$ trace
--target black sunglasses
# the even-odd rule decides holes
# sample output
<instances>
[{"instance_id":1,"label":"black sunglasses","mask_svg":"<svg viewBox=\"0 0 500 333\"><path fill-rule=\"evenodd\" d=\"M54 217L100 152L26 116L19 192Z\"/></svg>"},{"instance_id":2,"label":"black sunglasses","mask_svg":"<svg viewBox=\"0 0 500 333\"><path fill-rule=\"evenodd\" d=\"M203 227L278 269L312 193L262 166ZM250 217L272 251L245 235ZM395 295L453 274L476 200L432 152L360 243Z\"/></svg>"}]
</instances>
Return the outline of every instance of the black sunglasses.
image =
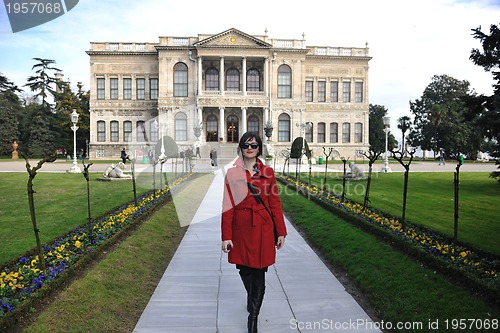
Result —
<instances>
[{"instance_id":1,"label":"black sunglasses","mask_svg":"<svg viewBox=\"0 0 500 333\"><path fill-rule=\"evenodd\" d=\"M247 143L243 143L241 147L243 149L248 149L250 146L252 149L256 149L260 146L259 145L258 143L250 143L252 144Z\"/></svg>"}]
</instances>

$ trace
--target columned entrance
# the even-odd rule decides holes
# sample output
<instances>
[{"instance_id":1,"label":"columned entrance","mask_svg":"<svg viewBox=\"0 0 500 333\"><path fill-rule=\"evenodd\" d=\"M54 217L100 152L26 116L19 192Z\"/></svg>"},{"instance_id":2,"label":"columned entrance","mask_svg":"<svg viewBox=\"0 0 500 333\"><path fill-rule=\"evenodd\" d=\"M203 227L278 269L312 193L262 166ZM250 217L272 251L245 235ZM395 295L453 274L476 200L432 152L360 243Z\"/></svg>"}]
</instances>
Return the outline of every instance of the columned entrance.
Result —
<instances>
[{"instance_id":1,"label":"columned entrance","mask_svg":"<svg viewBox=\"0 0 500 333\"><path fill-rule=\"evenodd\" d=\"M239 121L237 116L235 115L231 115L226 118L227 129L227 142L233 143L237 143L239 139Z\"/></svg>"}]
</instances>

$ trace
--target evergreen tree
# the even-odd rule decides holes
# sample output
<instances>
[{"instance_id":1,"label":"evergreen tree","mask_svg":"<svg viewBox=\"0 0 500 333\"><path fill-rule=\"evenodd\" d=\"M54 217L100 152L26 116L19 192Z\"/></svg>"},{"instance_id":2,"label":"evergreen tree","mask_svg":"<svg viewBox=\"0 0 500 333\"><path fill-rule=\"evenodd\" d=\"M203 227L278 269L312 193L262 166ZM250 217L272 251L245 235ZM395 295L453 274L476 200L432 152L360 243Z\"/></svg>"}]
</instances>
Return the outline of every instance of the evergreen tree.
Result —
<instances>
[{"instance_id":1,"label":"evergreen tree","mask_svg":"<svg viewBox=\"0 0 500 333\"><path fill-rule=\"evenodd\" d=\"M491 71L493 78L496 82L493 86L494 92L492 96L475 96L467 101L470 108L470 117L472 117L478 129L484 137L490 140L489 144L485 145L490 154L495 157L500 158L500 27L497 25L491 25L489 35L482 32L480 27L472 29L474 38L479 39L482 45L482 50L474 49L471 52L470 59L475 64L484 68L485 71Z\"/></svg>"},{"instance_id":2,"label":"evergreen tree","mask_svg":"<svg viewBox=\"0 0 500 333\"><path fill-rule=\"evenodd\" d=\"M29 133L29 157L46 157L54 153L57 148L54 143L54 137L53 133L50 129L47 115L45 114L45 110L42 105L38 110L35 115L35 116L31 121L31 127Z\"/></svg>"},{"instance_id":3,"label":"evergreen tree","mask_svg":"<svg viewBox=\"0 0 500 333\"><path fill-rule=\"evenodd\" d=\"M17 95L11 91L0 92L0 155L8 155L13 151L12 145L13 141L19 141L19 125L18 116L22 109L20 101Z\"/></svg>"},{"instance_id":4,"label":"evergreen tree","mask_svg":"<svg viewBox=\"0 0 500 333\"><path fill-rule=\"evenodd\" d=\"M374 105L370 104L369 109L369 139L371 150L376 153L385 152L385 134L384 130L383 117L387 115L388 110L384 106L378 105ZM388 133L388 149L389 151L397 147L396 141L392 133Z\"/></svg>"},{"instance_id":5,"label":"evergreen tree","mask_svg":"<svg viewBox=\"0 0 500 333\"><path fill-rule=\"evenodd\" d=\"M42 104L45 108L49 106L47 101L48 93L54 95L56 91L53 87L60 85L60 80L54 76L49 75L54 71L57 72L61 72L61 70L55 67L51 67L52 64L56 64L54 60L38 58L32 58L39 62L37 64L33 65L32 70L34 70L37 75L28 77L26 86L28 86L33 92L37 92L35 97L40 97L42 100Z\"/></svg>"}]
</instances>

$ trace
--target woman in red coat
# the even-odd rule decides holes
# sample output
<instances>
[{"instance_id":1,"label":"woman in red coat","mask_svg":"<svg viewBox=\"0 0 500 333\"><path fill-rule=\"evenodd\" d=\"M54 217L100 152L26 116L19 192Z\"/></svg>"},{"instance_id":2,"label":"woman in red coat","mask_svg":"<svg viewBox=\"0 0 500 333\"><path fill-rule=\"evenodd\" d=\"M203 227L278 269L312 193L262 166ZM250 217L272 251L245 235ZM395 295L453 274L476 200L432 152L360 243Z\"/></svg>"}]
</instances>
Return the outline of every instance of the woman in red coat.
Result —
<instances>
[{"instance_id":1,"label":"woman in red coat","mask_svg":"<svg viewBox=\"0 0 500 333\"><path fill-rule=\"evenodd\" d=\"M247 132L240 137L239 146L241 155L236 161L233 167L226 171L221 227L222 235L222 250L228 254L228 262L236 265L247 292L248 332L257 332L257 319L263 299L265 290L265 274L269 266L275 264L276 249L280 249L284 244L284 240L287 232L273 169L264 165L258 157L262 152L262 140L256 132ZM275 230L278 237L275 241ZM251 192L253 187L255 194Z\"/></svg>"}]
</instances>

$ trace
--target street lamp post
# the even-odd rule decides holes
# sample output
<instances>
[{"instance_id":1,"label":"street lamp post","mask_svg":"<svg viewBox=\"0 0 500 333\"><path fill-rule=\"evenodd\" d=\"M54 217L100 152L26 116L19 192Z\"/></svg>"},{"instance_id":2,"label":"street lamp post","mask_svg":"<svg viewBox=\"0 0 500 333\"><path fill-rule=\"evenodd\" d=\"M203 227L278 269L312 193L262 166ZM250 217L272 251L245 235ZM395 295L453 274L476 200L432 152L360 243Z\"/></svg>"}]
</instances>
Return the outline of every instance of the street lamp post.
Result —
<instances>
[{"instance_id":1,"label":"street lamp post","mask_svg":"<svg viewBox=\"0 0 500 333\"><path fill-rule=\"evenodd\" d=\"M384 165L381 171L385 173L392 172L391 168L389 167L388 158L388 134L390 131L390 117L388 116L384 116L383 119L384 128L385 136L385 146L384 161Z\"/></svg>"},{"instance_id":2,"label":"street lamp post","mask_svg":"<svg viewBox=\"0 0 500 333\"><path fill-rule=\"evenodd\" d=\"M71 128L72 129L74 134L73 137L73 163L72 167L67 171L70 173L81 173L81 169L79 168L77 164L76 139L76 131L77 131L79 127L77 125L79 115L74 108L73 111L70 116L71 116L71 121L73 125Z\"/></svg>"}]
</instances>

